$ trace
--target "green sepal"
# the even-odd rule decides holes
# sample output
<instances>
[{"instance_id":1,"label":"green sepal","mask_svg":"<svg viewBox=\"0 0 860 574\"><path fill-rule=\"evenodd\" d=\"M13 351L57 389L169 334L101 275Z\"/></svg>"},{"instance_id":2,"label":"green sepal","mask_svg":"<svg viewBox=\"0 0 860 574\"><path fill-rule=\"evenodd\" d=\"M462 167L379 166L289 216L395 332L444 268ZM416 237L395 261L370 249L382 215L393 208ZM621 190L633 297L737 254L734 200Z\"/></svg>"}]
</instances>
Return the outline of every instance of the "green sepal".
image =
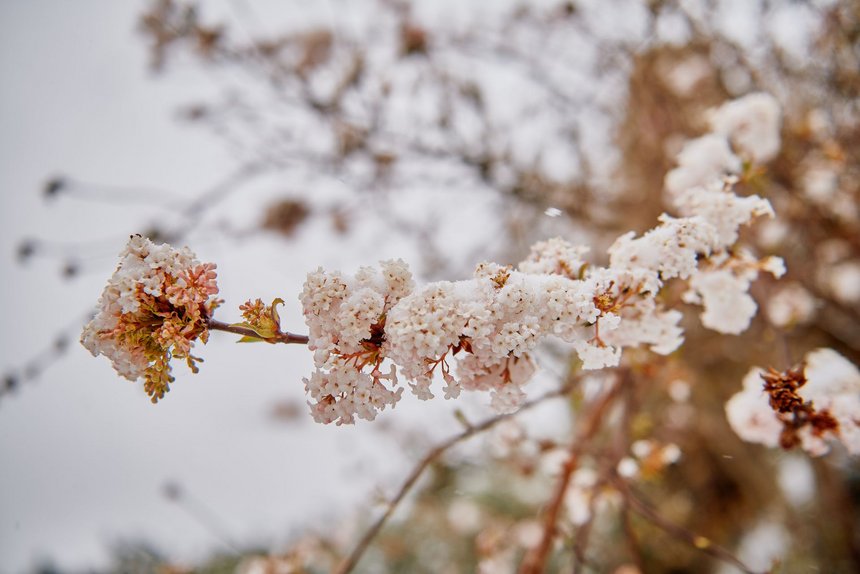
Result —
<instances>
[{"instance_id":1,"label":"green sepal","mask_svg":"<svg viewBox=\"0 0 860 574\"><path fill-rule=\"evenodd\" d=\"M247 322L243 322L239 323L235 323L230 326L237 327L251 330L257 334L262 339L269 339L275 337L277 334L277 330L275 327L271 326L254 325Z\"/></svg>"},{"instance_id":2,"label":"green sepal","mask_svg":"<svg viewBox=\"0 0 860 574\"><path fill-rule=\"evenodd\" d=\"M244 336L235 342L240 343L246 343L265 342L265 339L257 337L249 336Z\"/></svg>"}]
</instances>

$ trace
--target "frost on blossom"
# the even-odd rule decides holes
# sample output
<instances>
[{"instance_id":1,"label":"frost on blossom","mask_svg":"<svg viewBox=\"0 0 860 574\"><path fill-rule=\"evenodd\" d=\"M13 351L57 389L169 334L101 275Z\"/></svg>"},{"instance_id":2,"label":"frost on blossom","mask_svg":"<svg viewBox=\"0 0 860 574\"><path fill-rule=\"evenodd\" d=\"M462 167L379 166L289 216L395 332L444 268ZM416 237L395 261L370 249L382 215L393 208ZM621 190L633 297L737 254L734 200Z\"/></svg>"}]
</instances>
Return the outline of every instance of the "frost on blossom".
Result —
<instances>
[{"instance_id":1,"label":"frost on blossom","mask_svg":"<svg viewBox=\"0 0 860 574\"><path fill-rule=\"evenodd\" d=\"M214 298L218 291L214 263L199 263L188 248L176 249L166 244L157 245L139 234L131 237L120 257L119 265L102 293L95 316L83 329L81 342L94 356L103 355L110 359L115 370L122 376L133 381L143 377L145 381L144 389L154 402L164 397L174 379L169 362L171 358L183 358L195 373L198 359L190 354L194 341L200 339L205 343L209 334L207 321L220 301Z\"/></svg>"},{"instance_id":2,"label":"frost on blossom","mask_svg":"<svg viewBox=\"0 0 860 574\"><path fill-rule=\"evenodd\" d=\"M772 369L767 372L754 367L744 379L743 390L733 396L726 405L726 413L730 425L742 440L772 447L780 446L787 449L799 446L815 457L829 451L828 439L841 442L851 454L860 454L860 370L837 352L823 347L807 354L803 365L781 373Z\"/></svg>"}]
</instances>

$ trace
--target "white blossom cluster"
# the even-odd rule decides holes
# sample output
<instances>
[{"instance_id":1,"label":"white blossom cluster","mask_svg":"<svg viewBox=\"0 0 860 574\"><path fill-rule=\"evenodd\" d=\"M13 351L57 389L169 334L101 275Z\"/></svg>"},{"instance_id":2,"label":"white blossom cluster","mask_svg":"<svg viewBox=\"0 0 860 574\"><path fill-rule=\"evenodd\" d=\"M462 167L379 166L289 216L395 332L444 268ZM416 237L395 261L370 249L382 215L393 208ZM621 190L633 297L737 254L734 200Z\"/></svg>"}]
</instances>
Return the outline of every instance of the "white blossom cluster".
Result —
<instances>
[{"instance_id":1,"label":"white blossom cluster","mask_svg":"<svg viewBox=\"0 0 860 574\"><path fill-rule=\"evenodd\" d=\"M437 372L445 382L445 398L456 398L462 390L490 391L492 405L501 412L517 409L525 395L522 388L536 370L530 352L548 335L571 344L588 370L619 365L623 347L646 345L659 354L669 354L682 343L681 312L663 307L656 297L665 282L674 278L690 280L691 300L705 305L704 323L728 333L745 329L756 308L746 291L760 268L781 274L780 260L757 261L748 254L730 255L729 249L737 238L737 226L771 210L764 200L747 201L732 194L730 183L691 192L726 196L718 201L690 201L690 217L674 218L664 215L656 228L637 238L631 233L620 237L610 249L608 267L589 267L582 258L588 249L571 245L558 238L536 244L528 258L514 269L487 262L479 265L472 279L457 282L441 281L416 289L404 262L383 262L381 273L364 267L353 277L318 270L309 275L301 298L318 370L305 382L315 419L322 422L353 423L355 417L373 419L378 411L400 400L403 380L420 399L433 398L431 387ZM386 358L392 364L386 375L380 369Z\"/></svg>"},{"instance_id":2,"label":"white blossom cluster","mask_svg":"<svg viewBox=\"0 0 860 574\"><path fill-rule=\"evenodd\" d=\"M758 164L766 163L777 155L781 146L780 134L781 110L778 102L772 95L764 93L754 93L726 103L710 113L710 122L713 132L724 136L729 139L735 150L746 160Z\"/></svg>"},{"instance_id":3,"label":"white blossom cluster","mask_svg":"<svg viewBox=\"0 0 860 574\"><path fill-rule=\"evenodd\" d=\"M668 173L665 180L666 190L679 205L683 214L684 196L694 189L707 186L727 175L736 175L742 172L745 160L748 164L763 164L777 156L780 146L781 113L779 104L773 96L763 93L754 93L729 102L709 113L711 132L686 143L678 156L678 167Z\"/></svg>"},{"instance_id":4,"label":"white blossom cluster","mask_svg":"<svg viewBox=\"0 0 860 574\"><path fill-rule=\"evenodd\" d=\"M773 209L768 201L756 195L741 197L729 191L746 162L767 162L779 151L781 116L778 101L768 94L756 93L727 103L710 113L711 132L687 143L678 156L678 166L666 175L665 187L669 200L681 215L702 217L714 228L717 244L725 247L736 243L739 227L762 215L773 216ZM764 270L779 278L784 272L782 261L774 257L759 262L749 254L742 252L730 255L724 251L700 266L690 283L690 289L685 296L686 302L703 305L704 311L701 317L704 326L725 334L738 334L747 328L758 307L748 293L751 282L756 279L759 271Z\"/></svg>"},{"instance_id":5,"label":"white blossom cluster","mask_svg":"<svg viewBox=\"0 0 860 574\"><path fill-rule=\"evenodd\" d=\"M155 354L170 350L176 356L186 356L194 339L205 331L205 315L215 301L210 299L218 290L215 280L214 264L201 264L187 247L177 249L167 244L158 245L139 235L133 235L120 255L120 262L100 297L96 314L83 330L80 342L95 356L104 355L110 359L116 371L122 376L133 381L151 374ZM177 317L177 310L182 310L182 318Z\"/></svg>"},{"instance_id":6,"label":"white blossom cluster","mask_svg":"<svg viewBox=\"0 0 860 574\"><path fill-rule=\"evenodd\" d=\"M364 268L354 278L319 270L309 275L302 297L318 370L305 382L316 418L324 422L352 423L355 415L371 420L377 411L400 399L399 379L404 379L420 399L432 398L431 384L437 371L445 382L445 398L456 398L462 389L491 391L491 404L501 412L517 409L525 395L521 389L536 370L530 353L542 338L551 335L572 344L587 370L618 365L622 347L646 344L658 353L669 354L681 344L680 312L663 309L653 298L662 279L689 274L689 270L672 267L647 249L662 249L669 234L660 228L640 239L625 238L613 252L624 262L615 267L586 270L581 257L585 250L556 239L535 245L529 258L515 270L490 263L479 264L473 279L455 282L435 282L402 296L411 282L404 263L398 262L398 290L392 294L387 283L368 288L373 272ZM695 260L697 242L691 234L689 251L682 259L686 265ZM638 252L655 267L633 267L630 261ZM385 358L393 363L388 374L383 375L379 367ZM664 225L688 229L677 220L665 220ZM583 279L570 279L570 270L582 270ZM392 270L392 262L383 262L383 269ZM449 362L456 361L456 377ZM712 237L705 223L705 236ZM536 269L536 274L521 269Z\"/></svg>"},{"instance_id":7,"label":"white blossom cluster","mask_svg":"<svg viewBox=\"0 0 860 574\"><path fill-rule=\"evenodd\" d=\"M762 269L781 276L783 262L775 257L759 261L749 253L735 248L739 227L763 215L774 215L769 202L757 196L739 197L732 189L743 163L731 146L749 160L769 160L779 143L779 110L770 96L756 94L724 106L711 114L714 132L688 144L680 154L678 167L667 175L666 188L682 217L661 216L658 226L637 238L633 232L623 235L610 247L608 267L590 267L584 258L589 249L557 238L535 244L527 259L514 268L488 263L480 264L471 280L438 282L416 289L404 262L383 261L380 272L365 267L352 277L319 269L308 276L301 299L318 370L305 382L315 419L322 422L353 423L355 416L372 420L378 411L399 401L404 381L420 399L430 399L434 375L442 377L445 397L456 398L462 390L490 391L492 405L501 412L515 410L524 398L523 386L536 370L530 352L548 335L571 344L587 370L618 366L623 348L646 345L659 354L672 353L683 341L679 310L665 308L656 298L666 281L678 278L690 284L684 301L704 306L703 325L724 333L738 333L746 329L757 307L747 290ZM381 369L384 360L392 364L385 375Z\"/></svg>"},{"instance_id":8,"label":"white blossom cluster","mask_svg":"<svg viewBox=\"0 0 860 574\"><path fill-rule=\"evenodd\" d=\"M815 457L829 452L828 438L842 443L851 454L860 454L860 370L848 360L832 349L822 348L806 354L804 373L806 381L796 392L803 400L809 402L816 411L829 413L838 425L835 429L822 433L816 433L813 425L805 425L797 430L801 447ZM771 407L768 394L764 389L761 369L755 367L743 379L743 389L732 397L726 405L726 414L731 427L742 440L771 447L779 447L781 434L785 428L783 420Z\"/></svg>"},{"instance_id":9,"label":"white blossom cluster","mask_svg":"<svg viewBox=\"0 0 860 574\"><path fill-rule=\"evenodd\" d=\"M393 364L388 375L378 370L384 357L380 348L386 315L414 286L410 271L402 259L382 262L380 271L368 267L362 268L353 277L345 277L338 273L326 273L321 268L309 274L300 297L309 330L309 348L314 351L314 360L317 368L310 378L304 379L305 387L312 400L312 415L317 422L353 423L355 416L372 421L377 412L398 401L403 389L390 390L382 381L388 380L393 388L397 381L396 368Z\"/></svg>"}]
</instances>

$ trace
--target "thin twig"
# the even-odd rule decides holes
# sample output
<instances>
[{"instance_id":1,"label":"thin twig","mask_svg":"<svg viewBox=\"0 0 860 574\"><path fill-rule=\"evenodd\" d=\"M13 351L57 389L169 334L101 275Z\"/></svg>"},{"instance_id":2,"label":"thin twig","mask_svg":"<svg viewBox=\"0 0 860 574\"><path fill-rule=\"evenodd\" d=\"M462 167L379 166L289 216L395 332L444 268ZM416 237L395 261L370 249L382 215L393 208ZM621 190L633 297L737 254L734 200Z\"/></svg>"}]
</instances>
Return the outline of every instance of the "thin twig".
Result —
<instances>
[{"instance_id":1,"label":"thin twig","mask_svg":"<svg viewBox=\"0 0 860 574\"><path fill-rule=\"evenodd\" d=\"M257 332L252 329L226 323L213 319L209 319L208 324L209 329L227 332L263 340L270 343L298 344L307 345L309 342L309 337L305 335L300 335L287 332L278 332L273 337L267 338L261 337Z\"/></svg>"},{"instance_id":2,"label":"thin twig","mask_svg":"<svg viewBox=\"0 0 860 574\"><path fill-rule=\"evenodd\" d=\"M635 563L639 572L646 572L642 550L632 524L630 517L630 505L629 500L625 499L623 505L621 513L622 526L628 545L631 556Z\"/></svg>"},{"instance_id":3,"label":"thin twig","mask_svg":"<svg viewBox=\"0 0 860 574\"><path fill-rule=\"evenodd\" d=\"M595 509L597 501L597 496L591 496L588 505L589 519L577 529L574 535L574 541L572 549L573 553L573 561L572 574L581 574L582 569L588 566L589 562L586 557L586 553L590 537L594 523ZM602 483L598 482L593 489L595 493L602 487Z\"/></svg>"},{"instance_id":4,"label":"thin twig","mask_svg":"<svg viewBox=\"0 0 860 574\"><path fill-rule=\"evenodd\" d=\"M616 472L619 462L631 446L632 432L632 418L636 410L636 388L633 380L624 390L623 401L622 432L618 434L619 441L616 445L618 449L613 458L613 463L609 474ZM623 531L626 538L631 556L640 572L645 572L645 562L640 544L632 523L630 513L631 511L629 501L624 499L621 511L621 518Z\"/></svg>"},{"instance_id":5,"label":"thin twig","mask_svg":"<svg viewBox=\"0 0 860 574\"><path fill-rule=\"evenodd\" d=\"M622 375L625 377L601 396L597 400L573 441L571 445L569 456L563 468L552 499L547 506L542 539L539 545L526 555L520 567L520 574L538 574L543 571L548 556L556 533L558 519L568 488L571 477L578 465L579 459L589 444L591 439L598 430L608 408L613 402L628 375Z\"/></svg>"},{"instance_id":6,"label":"thin twig","mask_svg":"<svg viewBox=\"0 0 860 574\"><path fill-rule=\"evenodd\" d=\"M706 537L698 535L683 527L663 517L650 505L634 493L631 487L623 480L615 476L611 481L624 497L626 506L659 528L676 538L689 544L696 549L717 559L732 565L747 574L758 574L727 549L715 543Z\"/></svg>"},{"instance_id":7,"label":"thin twig","mask_svg":"<svg viewBox=\"0 0 860 574\"><path fill-rule=\"evenodd\" d=\"M386 522L394 512L399 504L412 488L428 466L453 446L473 436L489 429L501 422L519 414L549 399L566 395L573 386L572 382L556 390L523 404L516 412L498 415L472 426L434 447L417 463L393 498L388 502L386 510L371 526L365 533L350 554L338 567L334 572L338 574L347 574L353 570L365 552Z\"/></svg>"}]
</instances>

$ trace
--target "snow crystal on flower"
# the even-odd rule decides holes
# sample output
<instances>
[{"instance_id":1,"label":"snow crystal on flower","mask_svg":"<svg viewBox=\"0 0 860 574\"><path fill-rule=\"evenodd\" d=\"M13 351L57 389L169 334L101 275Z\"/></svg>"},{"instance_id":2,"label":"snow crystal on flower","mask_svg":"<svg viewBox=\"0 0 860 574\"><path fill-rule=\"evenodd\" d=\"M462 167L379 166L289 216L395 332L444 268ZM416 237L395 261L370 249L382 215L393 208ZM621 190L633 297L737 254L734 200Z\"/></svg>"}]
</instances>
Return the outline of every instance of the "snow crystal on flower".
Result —
<instances>
[{"instance_id":1,"label":"snow crystal on flower","mask_svg":"<svg viewBox=\"0 0 860 574\"><path fill-rule=\"evenodd\" d=\"M655 293L665 280L675 277L688 278L697 267L697 259L700 254L709 254L716 241L713 229L700 218L673 218L664 214L660 218L661 224L641 237L634 239L635 234L631 232L619 237L609 250L612 268L652 272L644 289Z\"/></svg>"},{"instance_id":2,"label":"snow crystal on flower","mask_svg":"<svg viewBox=\"0 0 860 574\"><path fill-rule=\"evenodd\" d=\"M774 213L770 203L756 195L741 197L731 192L731 185L735 182L733 178L722 180L716 180L704 186L696 187L678 192L674 197L674 204L681 214L688 216L699 216L709 223L715 230L715 247L724 248L731 246L737 241L739 227L748 223L756 217L765 216L773 217Z\"/></svg>"}]
</instances>

